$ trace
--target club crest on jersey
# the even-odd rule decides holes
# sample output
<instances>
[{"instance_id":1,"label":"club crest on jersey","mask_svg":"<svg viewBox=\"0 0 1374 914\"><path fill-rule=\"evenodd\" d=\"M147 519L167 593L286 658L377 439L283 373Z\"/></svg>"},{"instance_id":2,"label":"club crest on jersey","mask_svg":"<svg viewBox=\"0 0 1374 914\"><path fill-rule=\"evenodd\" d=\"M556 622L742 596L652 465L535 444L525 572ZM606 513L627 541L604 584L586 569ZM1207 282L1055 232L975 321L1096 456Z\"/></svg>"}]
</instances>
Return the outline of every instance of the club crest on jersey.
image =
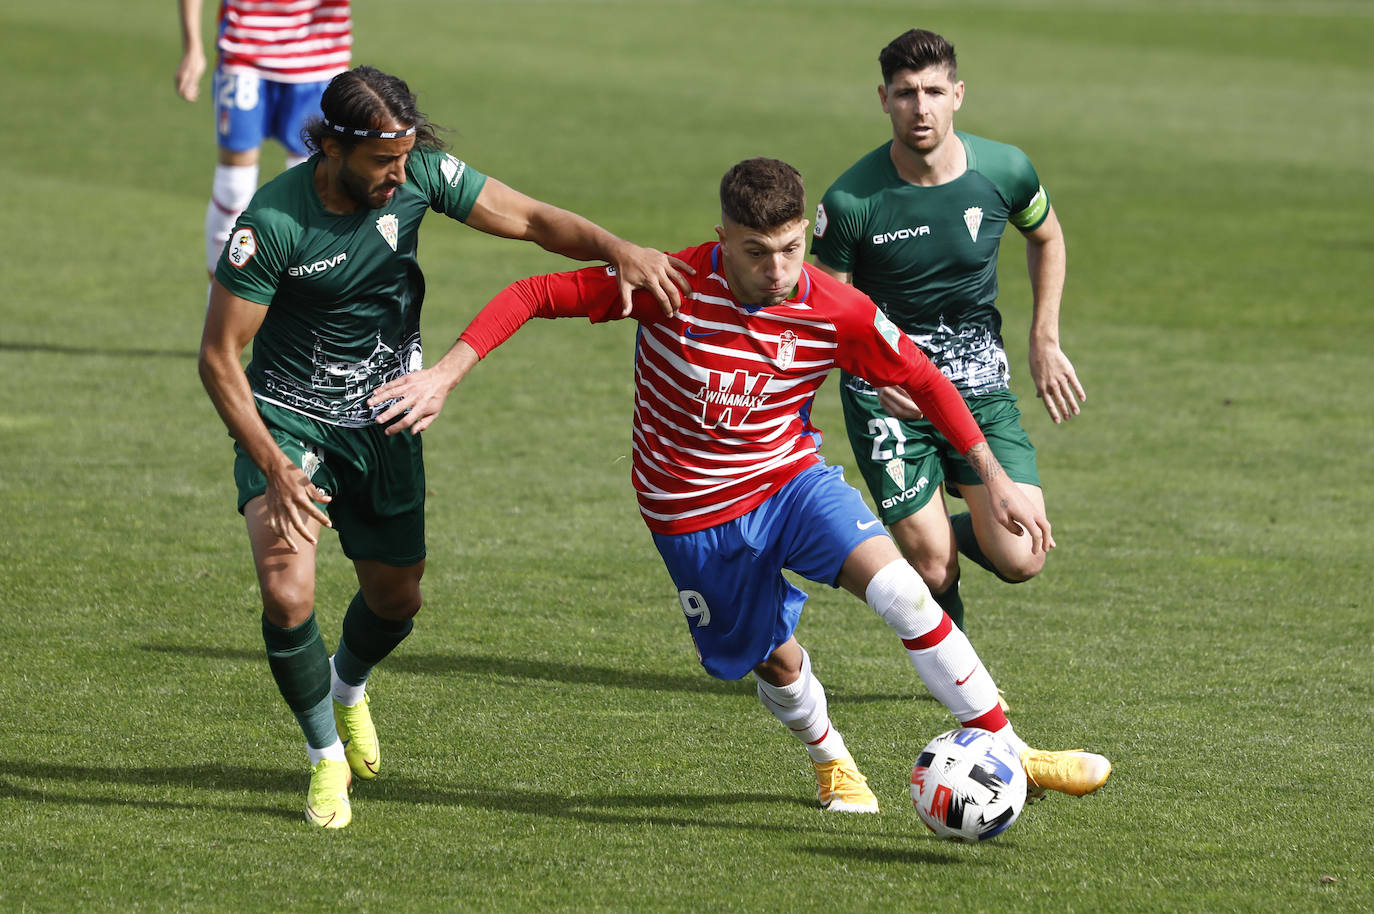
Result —
<instances>
[{"instance_id":1,"label":"club crest on jersey","mask_svg":"<svg viewBox=\"0 0 1374 914\"><path fill-rule=\"evenodd\" d=\"M388 213L378 218L376 225L378 231L387 242L393 251L397 250L398 232L398 217L393 213Z\"/></svg>"},{"instance_id":2,"label":"club crest on jersey","mask_svg":"<svg viewBox=\"0 0 1374 914\"><path fill-rule=\"evenodd\" d=\"M823 237L828 226L828 216L823 203L818 203L817 208L813 233L814 237L818 238Z\"/></svg>"},{"instance_id":3,"label":"club crest on jersey","mask_svg":"<svg viewBox=\"0 0 1374 914\"><path fill-rule=\"evenodd\" d=\"M794 361L797 342L796 334L790 330L785 330L779 337L777 353L775 362L782 371L788 369Z\"/></svg>"},{"instance_id":4,"label":"club crest on jersey","mask_svg":"<svg viewBox=\"0 0 1374 914\"><path fill-rule=\"evenodd\" d=\"M974 206L965 210L963 214L963 218L972 240L976 242L978 238L978 233L983 216L983 211L980 207Z\"/></svg>"},{"instance_id":5,"label":"club crest on jersey","mask_svg":"<svg viewBox=\"0 0 1374 914\"><path fill-rule=\"evenodd\" d=\"M899 488L906 488L906 478L905 465L902 459L898 458L893 458L888 461L884 468L886 473Z\"/></svg>"},{"instance_id":6,"label":"club crest on jersey","mask_svg":"<svg viewBox=\"0 0 1374 914\"><path fill-rule=\"evenodd\" d=\"M256 238L251 228L245 227L235 231L229 243L227 257L230 263L237 268L243 268L252 258L256 252Z\"/></svg>"},{"instance_id":7,"label":"club crest on jersey","mask_svg":"<svg viewBox=\"0 0 1374 914\"><path fill-rule=\"evenodd\" d=\"M457 187L466 169L466 164L450 154L445 154L440 166L442 174L451 186Z\"/></svg>"},{"instance_id":8,"label":"club crest on jersey","mask_svg":"<svg viewBox=\"0 0 1374 914\"><path fill-rule=\"evenodd\" d=\"M710 371L707 384L701 388L696 397L702 402L701 424L704 429L717 427L734 428L742 425L751 411L762 406L765 401L764 389L774 375L766 374L753 375L741 369L727 375L718 371Z\"/></svg>"}]
</instances>

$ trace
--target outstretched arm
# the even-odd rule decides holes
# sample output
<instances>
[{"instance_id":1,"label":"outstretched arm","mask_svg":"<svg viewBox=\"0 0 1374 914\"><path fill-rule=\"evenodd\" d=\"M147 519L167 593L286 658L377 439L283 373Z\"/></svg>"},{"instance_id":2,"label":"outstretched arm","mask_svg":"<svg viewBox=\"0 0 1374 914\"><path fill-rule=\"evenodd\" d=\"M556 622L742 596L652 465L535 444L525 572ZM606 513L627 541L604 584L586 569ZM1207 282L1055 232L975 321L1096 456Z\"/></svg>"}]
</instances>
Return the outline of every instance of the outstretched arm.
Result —
<instances>
[{"instance_id":1,"label":"outstretched arm","mask_svg":"<svg viewBox=\"0 0 1374 914\"><path fill-rule=\"evenodd\" d=\"M1014 534L1027 533L1031 538L1031 554L1055 547L1050 524L1043 510L1031 503L1005 472L988 445L957 388L908 340L903 336L901 350L909 352L915 369L900 388L966 459L985 485L995 521Z\"/></svg>"},{"instance_id":2,"label":"outstretched arm","mask_svg":"<svg viewBox=\"0 0 1374 914\"><path fill-rule=\"evenodd\" d=\"M924 414L907 393L900 386L882 386L876 388L880 406L885 412L894 417L912 421L922 419ZM819 270L848 285L853 285L853 272L837 269L816 258L813 263Z\"/></svg>"},{"instance_id":3,"label":"outstretched arm","mask_svg":"<svg viewBox=\"0 0 1374 914\"><path fill-rule=\"evenodd\" d=\"M1080 413L1079 404L1087 397L1069 360L1060 347L1059 316L1066 275L1066 246L1061 226L1052 207L1045 220L1033 231L1026 234L1026 256L1033 296L1033 312L1029 342L1029 366L1037 397L1042 399L1051 420L1057 424Z\"/></svg>"},{"instance_id":4,"label":"outstretched arm","mask_svg":"<svg viewBox=\"0 0 1374 914\"><path fill-rule=\"evenodd\" d=\"M468 225L493 235L535 242L545 249L576 260L591 261L602 260L614 266L617 272L624 317L630 315L632 290L643 289L652 295L665 315L672 316L680 307L682 295L690 291L685 275L696 272L684 262L655 249L635 245L618 237L581 216L531 198L489 177L478 196L466 221Z\"/></svg>"},{"instance_id":5,"label":"outstretched arm","mask_svg":"<svg viewBox=\"0 0 1374 914\"><path fill-rule=\"evenodd\" d=\"M443 358L431 368L409 373L378 387L367 402L374 407L387 406L377 417L389 436L407 430L413 434L425 430L437 417L449 395L479 360L503 343L532 317L588 316L603 320L619 309L617 287L600 267L565 273L534 276L509 285L488 303L476 316ZM641 317L655 315L654 306L645 299L638 306Z\"/></svg>"}]
</instances>

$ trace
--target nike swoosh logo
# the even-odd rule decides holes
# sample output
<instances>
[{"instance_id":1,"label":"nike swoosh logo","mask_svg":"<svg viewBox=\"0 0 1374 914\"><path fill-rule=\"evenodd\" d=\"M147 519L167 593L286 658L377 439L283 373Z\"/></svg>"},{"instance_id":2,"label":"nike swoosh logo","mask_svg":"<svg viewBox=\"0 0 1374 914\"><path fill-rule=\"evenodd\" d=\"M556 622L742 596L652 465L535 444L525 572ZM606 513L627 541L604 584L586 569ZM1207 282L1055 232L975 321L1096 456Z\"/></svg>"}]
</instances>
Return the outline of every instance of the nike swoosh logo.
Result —
<instances>
[{"instance_id":1,"label":"nike swoosh logo","mask_svg":"<svg viewBox=\"0 0 1374 914\"><path fill-rule=\"evenodd\" d=\"M977 671L980 668L981 664L976 664L974 668L966 676L955 681L956 686L963 686Z\"/></svg>"},{"instance_id":2,"label":"nike swoosh logo","mask_svg":"<svg viewBox=\"0 0 1374 914\"><path fill-rule=\"evenodd\" d=\"M868 522L860 522L856 521L857 528L861 530L866 530L877 525L881 524L881 520L876 519Z\"/></svg>"},{"instance_id":3,"label":"nike swoosh logo","mask_svg":"<svg viewBox=\"0 0 1374 914\"><path fill-rule=\"evenodd\" d=\"M684 331L685 335L690 338L699 338L712 335L718 333L718 330L701 331L697 331L692 327L688 326Z\"/></svg>"}]
</instances>

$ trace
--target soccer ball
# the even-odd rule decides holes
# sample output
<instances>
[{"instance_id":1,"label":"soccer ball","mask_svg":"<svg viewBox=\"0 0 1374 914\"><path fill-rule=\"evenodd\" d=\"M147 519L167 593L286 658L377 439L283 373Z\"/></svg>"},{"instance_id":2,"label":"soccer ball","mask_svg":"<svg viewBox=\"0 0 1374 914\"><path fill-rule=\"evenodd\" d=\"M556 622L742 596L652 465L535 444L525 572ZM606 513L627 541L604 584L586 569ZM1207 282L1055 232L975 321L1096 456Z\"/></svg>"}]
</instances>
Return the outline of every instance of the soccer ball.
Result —
<instances>
[{"instance_id":1,"label":"soccer ball","mask_svg":"<svg viewBox=\"0 0 1374 914\"><path fill-rule=\"evenodd\" d=\"M916 761L911 774L911 794L918 816L937 837L967 842L987 840L1003 832L1015 822L1025 803L1027 787L1025 772L1015 751L991 732L976 728L960 728L940 734L929 742Z\"/></svg>"}]
</instances>

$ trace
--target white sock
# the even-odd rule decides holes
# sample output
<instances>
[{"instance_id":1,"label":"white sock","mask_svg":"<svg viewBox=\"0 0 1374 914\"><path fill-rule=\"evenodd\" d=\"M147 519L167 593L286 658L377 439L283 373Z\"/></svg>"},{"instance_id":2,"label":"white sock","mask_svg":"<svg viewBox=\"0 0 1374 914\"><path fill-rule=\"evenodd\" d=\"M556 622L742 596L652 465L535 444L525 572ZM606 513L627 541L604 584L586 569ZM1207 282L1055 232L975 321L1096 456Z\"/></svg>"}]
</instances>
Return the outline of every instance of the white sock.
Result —
<instances>
[{"instance_id":1,"label":"white sock","mask_svg":"<svg viewBox=\"0 0 1374 914\"><path fill-rule=\"evenodd\" d=\"M875 574L867 586L865 595L868 603L894 630L902 640L917 672L931 693L946 706L958 720L1000 732L1007 724L999 709L996 685L963 632L958 629L935 601L917 572L904 560L895 560Z\"/></svg>"},{"instance_id":2,"label":"white sock","mask_svg":"<svg viewBox=\"0 0 1374 914\"><path fill-rule=\"evenodd\" d=\"M208 269L213 272L238 217L247 206L257 188L259 170L257 165L238 166L217 164L214 175L211 200L207 205L205 225L206 260Z\"/></svg>"},{"instance_id":3,"label":"white sock","mask_svg":"<svg viewBox=\"0 0 1374 914\"><path fill-rule=\"evenodd\" d=\"M343 744L336 738L330 746L319 749L306 745L307 752L311 767L317 764L323 759L328 759L338 761L346 761Z\"/></svg>"},{"instance_id":4,"label":"white sock","mask_svg":"<svg viewBox=\"0 0 1374 914\"><path fill-rule=\"evenodd\" d=\"M828 707L823 687L812 673L809 656L803 648L801 673L794 682L785 686L774 686L756 677L758 695L761 702L806 748L813 761L826 762L847 757L849 753L840 732L833 727L828 716Z\"/></svg>"},{"instance_id":5,"label":"white sock","mask_svg":"<svg viewBox=\"0 0 1374 914\"><path fill-rule=\"evenodd\" d=\"M331 654L330 660L331 680L331 693L334 700L345 706L354 706L362 701L365 693L365 683L356 686L343 682L338 676L334 666L334 658Z\"/></svg>"}]
</instances>

